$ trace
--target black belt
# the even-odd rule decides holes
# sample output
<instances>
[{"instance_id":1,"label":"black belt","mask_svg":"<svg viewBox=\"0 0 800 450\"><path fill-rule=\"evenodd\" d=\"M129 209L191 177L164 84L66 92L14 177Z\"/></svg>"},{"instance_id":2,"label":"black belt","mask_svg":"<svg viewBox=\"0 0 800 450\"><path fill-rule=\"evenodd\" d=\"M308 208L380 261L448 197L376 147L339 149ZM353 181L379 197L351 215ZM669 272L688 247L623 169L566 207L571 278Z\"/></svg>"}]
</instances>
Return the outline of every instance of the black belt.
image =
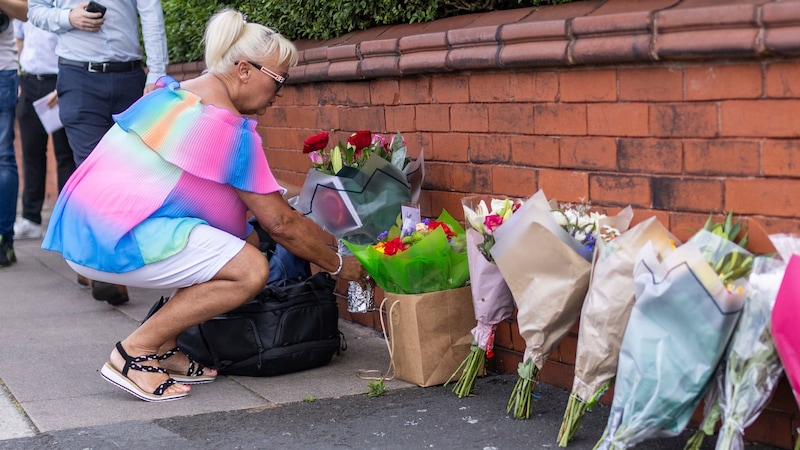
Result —
<instances>
[{"instance_id":1,"label":"black belt","mask_svg":"<svg viewBox=\"0 0 800 450\"><path fill-rule=\"evenodd\" d=\"M74 61L62 58L59 57L58 62L60 64L81 67L90 72L102 73L117 72L130 72L141 68L141 60L130 61L126 62L84 62Z\"/></svg>"},{"instance_id":2,"label":"black belt","mask_svg":"<svg viewBox=\"0 0 800 450\"><path fill-rule=\"evenodd\" d=\"M22 72L20 77L30 78L34 78L39 81L52 80L57 78L57 74L35 74Z\"/></svg>"}]
</instances>

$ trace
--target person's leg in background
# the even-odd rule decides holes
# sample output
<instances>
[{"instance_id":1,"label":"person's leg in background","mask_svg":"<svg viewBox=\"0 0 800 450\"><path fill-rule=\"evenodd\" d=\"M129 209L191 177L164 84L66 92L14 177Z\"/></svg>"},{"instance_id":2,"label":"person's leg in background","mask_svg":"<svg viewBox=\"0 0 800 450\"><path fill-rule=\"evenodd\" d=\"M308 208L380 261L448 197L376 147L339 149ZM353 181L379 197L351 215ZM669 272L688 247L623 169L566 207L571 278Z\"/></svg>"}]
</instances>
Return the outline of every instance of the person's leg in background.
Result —
<instances>
[{"instance_id":1,"label":"person's leg in background","mask_svg":"<svg viewBox=\"0 0 800 450\"><path fill-rule=\"evenodd\" d=\"M17 198L19 189L19 177L14 146L14 132L15 112L18 89L18 75L16 70L2 70L0 74L0 267L6 267L17 261L13 248L13 226L16 215Z\"/></svg>"},{"instance_id":2,"label":"person's leg in background","mask_svg":"<svg viewBox=\"0 0 800 450\"><path fill-rule=\"evenodd\" d=\"M21 217L17 219L14 228L15 239L37 239L42 237L42 218L41 213L45 197L46 186L48 133L44 129L34 108L33 102L51 93L55 88L56 78L40 79L35 75L22 74L20 78L20 94L17 106L17 119L19 126L20 140L22 152L22 164L23 184Z\"/></svg>"},{"instance_id":3,"label":"person's leg in background","mask_svg":"<svg viewBox=\"0 0 800 450\"><path fill-rule=\"evenodd\" d=\"M75 167L74 159L72 150L69 144L65 129L62 128L52 133L52 139L56 166L58 193L62 190L65 184L74 171Z\"/></svg>"},{"instance_id":4,"label":"person's leg in background","mask_svg":"<svg viewBox=\"0 0 800 450\"><path fill-rule=\"evenodd\" d=\"M114 125L112 115L123 111L140 98L143 93L146 75L142 68L128 72L102 73L92 73L83 68L60 63L57 85L60 109L60 118L65 128L76 166L80 165L88 156L103 136ZM78 283L82 285L90 284L93 298L103 300L113 305L121 304L128 301L127 287L101 282L94 282L78 275Z\"/></svg>"}]
</instances>

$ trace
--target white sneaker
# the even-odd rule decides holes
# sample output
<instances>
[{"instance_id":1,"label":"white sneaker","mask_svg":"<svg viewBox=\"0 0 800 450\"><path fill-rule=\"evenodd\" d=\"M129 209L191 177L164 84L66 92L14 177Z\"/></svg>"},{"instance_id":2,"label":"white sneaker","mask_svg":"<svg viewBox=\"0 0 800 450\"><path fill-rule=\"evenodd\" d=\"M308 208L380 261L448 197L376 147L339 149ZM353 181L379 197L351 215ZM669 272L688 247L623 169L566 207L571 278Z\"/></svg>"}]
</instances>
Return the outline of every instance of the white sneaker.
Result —
<instances>
[{"instance_id":1,"label":"white sneaker","mask_svg":"<svg viewBox=\"0 0 800 450\"><path fill-rule=\"evenodd\" d=\"M43 237L42 229L42 225L33 222L27 219L19 217L14 224L14 239L38 239Z\"/></svg>"}]
</instances>

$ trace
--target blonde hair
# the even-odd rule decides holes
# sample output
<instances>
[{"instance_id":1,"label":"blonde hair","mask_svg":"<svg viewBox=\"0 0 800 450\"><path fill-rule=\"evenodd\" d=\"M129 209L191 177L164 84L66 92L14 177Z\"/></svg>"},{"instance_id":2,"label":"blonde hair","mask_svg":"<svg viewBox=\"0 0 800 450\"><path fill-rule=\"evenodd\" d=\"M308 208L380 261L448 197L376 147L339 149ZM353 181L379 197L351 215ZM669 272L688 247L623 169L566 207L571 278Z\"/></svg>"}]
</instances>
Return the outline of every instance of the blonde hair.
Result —
<instances>
[{"instance_id":1,"label":"blonde hair","mask_svg":"<svg viewBox=\"0 0 800 450\"><path fill-rule=\"evenodd\" d=\"M296 65L298 60L298 52L293 43L277 32L260 24L246 22L246 17L240 12L226 8L214 14L209 20L204 37L206 71L212 73L224 73L230 71L236 62L241 60L260 61L278 52L278 65L287 63L290 67Z\"/></svg>"}]
</instances>

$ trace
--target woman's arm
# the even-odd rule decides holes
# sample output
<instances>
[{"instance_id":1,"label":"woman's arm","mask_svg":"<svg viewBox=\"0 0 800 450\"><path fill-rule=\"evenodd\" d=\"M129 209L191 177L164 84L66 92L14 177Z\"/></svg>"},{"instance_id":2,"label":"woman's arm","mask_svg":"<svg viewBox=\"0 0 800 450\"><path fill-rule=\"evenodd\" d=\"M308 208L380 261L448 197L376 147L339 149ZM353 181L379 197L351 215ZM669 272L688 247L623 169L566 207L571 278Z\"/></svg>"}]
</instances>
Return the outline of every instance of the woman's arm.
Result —
<instances>
[{"instance_id":1,"label":"woman's arm","mask_svg":"<svg viewBox=\"0 0 800 450\"><path fill-rule=\"evenodd\" d=\"M339 267L340 259L336 252L327 245L318 239L319 227L312 221L292 209L278 191L270 194L256 194L239 190L238 194L254 215L263 229L268 232L273 239L293 254L310 262L329 272L336 272ZM358 280L365 276L366 272L355 257L342 257L342 268L338 275L342 278L349 280Z\"/></svg>"}]
</instances>

